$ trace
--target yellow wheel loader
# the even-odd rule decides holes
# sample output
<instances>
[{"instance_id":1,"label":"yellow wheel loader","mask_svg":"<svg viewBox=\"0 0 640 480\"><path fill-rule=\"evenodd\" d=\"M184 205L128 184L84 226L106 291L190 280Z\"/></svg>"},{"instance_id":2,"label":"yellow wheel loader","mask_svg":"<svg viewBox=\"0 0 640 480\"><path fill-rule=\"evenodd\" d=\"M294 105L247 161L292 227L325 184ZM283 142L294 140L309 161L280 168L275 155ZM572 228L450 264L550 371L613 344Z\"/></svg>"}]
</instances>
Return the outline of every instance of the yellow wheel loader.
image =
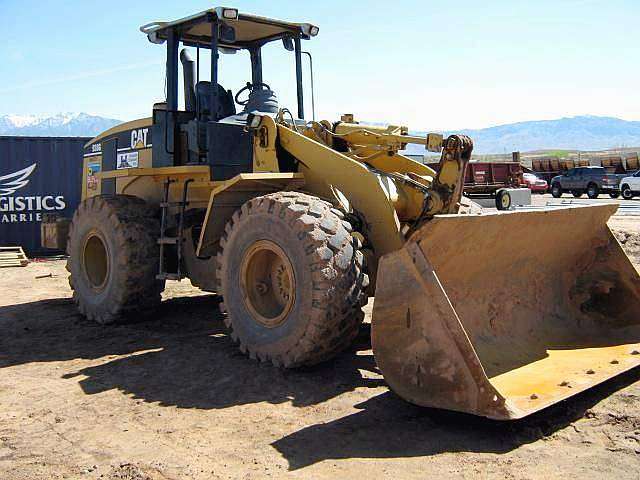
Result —
<instances>
[{"instance_id":1,"label":"yellow wheel loader","mask_svg":"<svg viewBox=\"0 0 640 480\"><path fill-rule=\"evenodd\" d=\"M461 195L464 172L472 151L472 141L464 136L412 136L406 127L364 125L347 114L339 121L304 121L302 43L318 34L317 26L248 15L231 8L214 8L174 22L157 22L140 27L152 43L166 45L166 101L154 105L152 117L125 123L103 133L85 145L83 199L72 220L67 245L70 282L77 307L87 318L105 324L146 314L159 305L166 280L187 279L204 290L219 293L230 336L249 357L286 367L312 365L330 358L351 344L363 319L362 305L373 295L372 344L377 363L392 390L412 403L501 419L518 419L595 385L640 364L640 284L638 274L606 225L616 206L607 205L525 212L481 213ZM291 54L297 92L296 114L280 104L262 69L262 48L275 41ZM222 56L240 51L247 53L247 84L234 93L221 85ZM437 172L398 153L411 143L442 154ZM208 79L200 79L201 62L208 61ZM179 88L179 66L183 71L183 86ZM185 107L178 107L181 89Z\"/></svg>"}]
</instances>

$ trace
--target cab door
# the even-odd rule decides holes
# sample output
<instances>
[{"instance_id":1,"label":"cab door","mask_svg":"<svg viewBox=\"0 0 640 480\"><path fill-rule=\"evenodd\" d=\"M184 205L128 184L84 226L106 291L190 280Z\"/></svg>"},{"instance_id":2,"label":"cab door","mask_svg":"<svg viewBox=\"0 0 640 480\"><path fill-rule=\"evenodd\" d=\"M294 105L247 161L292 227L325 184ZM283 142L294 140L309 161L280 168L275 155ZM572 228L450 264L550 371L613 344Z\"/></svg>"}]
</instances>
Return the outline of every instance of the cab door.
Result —
<instances>
[{"instance_id":1,"label":"cab door","mask_svg":"<svg viewBox=\"0 0 640 480\"><path fill-rule=\"evenodd\" d=\"M576 168L568 170L568 171L565 178L562 183L563 183L562 188L565 190L572 190L577 188L577 170Z\"/></svg>"},{"instance_id":2,"label":"cab door","mask_svg":"<svg viewBox=\"0 0 640 480\"><path fill-rule=\"evenodd\" d=\"M574 177L574 186L573 188L578 190L582 189L586 189L586 186L588 182L589 169L577 168L576 167Z\"/></svg>"}]
</instances>

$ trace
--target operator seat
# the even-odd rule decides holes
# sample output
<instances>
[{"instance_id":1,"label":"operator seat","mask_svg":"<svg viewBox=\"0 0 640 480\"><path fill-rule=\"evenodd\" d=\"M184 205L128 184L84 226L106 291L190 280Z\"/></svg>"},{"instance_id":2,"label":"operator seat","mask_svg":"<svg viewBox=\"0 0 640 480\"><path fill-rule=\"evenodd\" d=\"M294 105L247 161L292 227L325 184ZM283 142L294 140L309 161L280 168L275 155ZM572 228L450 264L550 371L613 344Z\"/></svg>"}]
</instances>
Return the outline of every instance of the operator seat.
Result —
<instances>
[{"instance_id":1,"label":"operator seat","mask_svg":"<svg viewBox=\"0 0 640 480\"><path fill-rule=\"evenodd\" d=\"M196 99L198 107L198 111L202 120L216 121L229 116L235 115L236 111L232 93L231 90L226 90L219 84L217 84L218 104L218 111L213 116L210 110L211 82L207 81L201 81L196 84Z\"/></svg>"}]
</instances>

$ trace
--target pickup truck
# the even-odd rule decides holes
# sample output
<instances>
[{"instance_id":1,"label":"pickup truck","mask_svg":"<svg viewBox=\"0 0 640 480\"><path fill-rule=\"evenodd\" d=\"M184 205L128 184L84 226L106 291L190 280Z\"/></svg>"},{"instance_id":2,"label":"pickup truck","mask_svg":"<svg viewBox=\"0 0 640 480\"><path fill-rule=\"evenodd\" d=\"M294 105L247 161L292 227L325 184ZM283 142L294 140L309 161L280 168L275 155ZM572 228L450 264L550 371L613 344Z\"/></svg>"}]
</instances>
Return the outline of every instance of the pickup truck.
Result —
<instances>
[{"instance_id":1,"label":"pickup truck","mask_svg":"<svg viewBox=\"0 0 640 480\"><path fill-rule=\"evenodd\" d=\"M613 198L617 198L620 194L620 190L619 186L623 175L612 174L608 174L603 167L591 166L571 168L565 174L556 176L551 179L551 191L553 198L560 198L564 192L570 192L573 196L577 198L581 196L586 192L588 197L592 199L598 198L601 193L607 193Z\"/></svg>"},{"instance_id":2,"label":"pickup truck","mask_svg":"<svg viewBox=\"0 0 640 480\"><path fill-rule=\"evenodd\" d=\"M635 174L631 176L627 176L622 179L620 183L621 189L621 193L623 198L629 200L635 196L640 195L640 169Z\"/></svg>"}]
</instances>

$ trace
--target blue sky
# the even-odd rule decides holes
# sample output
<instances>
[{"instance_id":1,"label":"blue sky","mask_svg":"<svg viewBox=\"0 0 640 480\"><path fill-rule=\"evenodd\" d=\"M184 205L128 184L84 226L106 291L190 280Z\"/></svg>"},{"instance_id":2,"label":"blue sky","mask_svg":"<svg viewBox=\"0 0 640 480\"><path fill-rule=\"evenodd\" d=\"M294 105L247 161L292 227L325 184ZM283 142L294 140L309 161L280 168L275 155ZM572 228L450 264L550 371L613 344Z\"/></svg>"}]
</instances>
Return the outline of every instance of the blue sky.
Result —
<instances>
[{"instance_id":1,"label":"blue sky","mask_svg":"<svg viewBox=\"0 0 640 480\"><path fill-rule=\"evenodd\" d=\"M228 0L227 4L243 11L295 21L309 21L321 27L319 36L303 45L314 54L317 110L320 117L333 120L346 111L361 119L407 124L416 129L445 129L482 127L510 122L587 114L613 116L640 121L639 0L436 1L348 1L325 0L321 2ZM164 98L164 47L150 44L137 27L154 20L173 20L216 5L207 1L146 0L101 2L84 0L0 0L0 31L4 32L0 48L0 114L49 114L80 111L126 120L150 115L152 104ZM265 77L287 106L294 107L292 58L275 44L265 55ZM248 80L249 64L245 56L223 56L221 84L235 91Z\"/></svg>"}]
</instances>

